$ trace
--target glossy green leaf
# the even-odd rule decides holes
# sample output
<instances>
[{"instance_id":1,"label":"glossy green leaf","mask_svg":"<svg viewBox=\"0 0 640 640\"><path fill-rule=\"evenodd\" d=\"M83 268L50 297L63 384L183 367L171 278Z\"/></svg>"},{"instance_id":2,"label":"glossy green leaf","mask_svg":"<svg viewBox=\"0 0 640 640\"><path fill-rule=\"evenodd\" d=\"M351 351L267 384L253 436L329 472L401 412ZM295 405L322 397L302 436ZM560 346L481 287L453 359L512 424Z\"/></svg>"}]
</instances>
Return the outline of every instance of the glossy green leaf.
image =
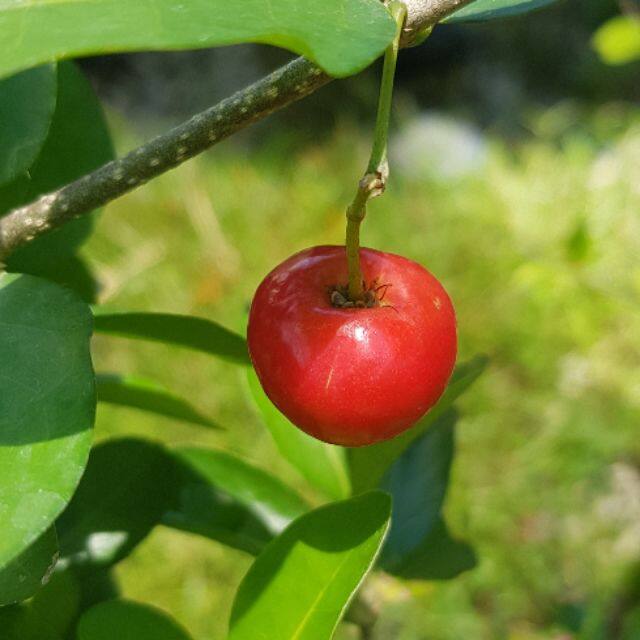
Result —
<instances>
[{"instance_id":1,"label":"glossy green leaf","mask_svg":"<svg viewBox=\"0 0 640 640\"><path fill-rule=\"evenodd\" d=\"M161 520L163 514L177 500L178 476L171 454L162 447L151 442L131 438L104 442L92 450L85 473L72 500L57 522L61 561L77 565L109 566L127 556L131 551Z\"/></svg>"},{"instance_id":2,"label":"glossy green leaf","mask_svg":"<svg viewBox=\"0 0 640 640\"><path fill-rule=\"evenodd\" d=\"M195 447L184 447L173 450L181 467L179 502L175 508L165 514L164 523L169 526L208 537L254 554L259 552L266 543L294 519L307 511L308 507L299 495L278 479L266 472L222 451Z\"/></svg>"},{"instance_id":3,"label":"glossy green leaf","mask_svg":"<svg viewBox=\"0 0 640 640\"><path fill-rule=\"evenodd\" d=\"M331 499L340 499L349 495L350 489L344 448L324 443L308 435L293 425L270 401L264 393L252 368L248 373L249 388L260 415L271 434L280 452L305 478L312 485Z\"/></svg>"},{"instance_id":4,"label":"glossy green leaf","mask_svg":"<svg viewBox=\"0 0 640 640\"><path fill-rule=\"evenodd\" d=\"M409 580L449 580L463 572L474 568L477 564L475 553L467 543L457 540L451 536L445 523L440 518L424 540L415 549L391 566L386 566L385 571L397 577Z\"/></svg>"},{"instance_id":5,"label":"glossy green leaf","mask_svg":"<svg viewBox=\"0 0 640 640\"><path fill-rule=\"evenodd\" d=\"M246 341L239 335L210 320L196 317L159 313L124 313L112 314L102 313L98 308L95 319L95 331L129 338L153 341L184 347L213 355L238 364L250 364Z\"/></svg>"},{"instance_id":6,"label":"glossy green leaf","mask_svg":"<svg viewBox=\"0 0 640 640\"><path fill-rule=\"evenodd\" d=\"M152 3L123 0L41 0L37 2L0 3L0 77L54 59L124 51L192 49L249 42L260 42L288 48L315 61L330 73L339 76L356 73L378 57L393 37L394 27L392 19L377 0L279 0L273 3L256 0L156 0Z\"/></svg>"},{"instance_id":7,"label":"glossy green leaf","mask_svg":"<svg viewBox=\"0 0 640 640\"><path fill-rule=\"evenodd\" d=\"M604 62L611 65L623 65L640 59L640 18L635 14L617 16L604 23L595 33L592 42L593 47Z\"/></svg>"},{"instance_id":8,"label":"glossy green leaf","mask_svg":"<svg viewBox=\"0 0 640 640\"><path fill-rule=\"evenodd\" d=\"M12 562L49 528L70 499L84 470L90 448L96 401L95 384L89 349L92 319L89 308L70 291L38 278L5 274L0 276L0 410L0 520L2 527L0 538L0 571Z\"/></svg>"},{"instance_id":9,"label":"glossy green leaf","mask_svg":"<svg viewBox=\"0 0 640 640\"><path fill-rule=\"evenodd\" d=\"M510 17L543 8L557 1L558 0L476 0L450 16L445 21L450 23L457 22L463 22L484 21L494 19Z\"/></svg>"},{"instance_id":10,"label":"glossy green leaf","mask_svg":"<svg viewBox=\"0 0 640 640\"><path fill-rule=\"evenodd\" d=\"M72 181L113 158L114 154L106 124L100 105L89 83L80 71L71 63L60 63L58 67L58 86L56 107L47 138L36 161L29 169L29 173L0 188L0 216L13 208L34 200L38 196ZM93 216L83 216L44 236L17 251L8 259L8 270L46 277L52 272L60 273L60 261L67 262L91 232L94 223ZM65 264L61 267L66 272L64 283L73 285L84 280L73 272L73 267ZM60 274L51 277L61 279Z\"/></svg>"},{"instance_id":11,"label":"glossy green leaf","mask_svg":"<svg viewBox=\"0 0 640 640\"><path fill-rule=\"evenodd\" d=\"M0 606L11 604L24 600L34 595L47 579L56 563L58 549L55 528L52 527L0 571Z\"/></svg>"},{"instance_id":12,"label":"glossy green leaf","mask_svg":"<svg viewBox=\"0 0 640 640\"><path fill-rule=\"evenodd\" d=\"M115 405L132 408L198 425L216 429L220 428L211 420L202 414L185 400L171 393L155 382L134 376L123 376L116 374L98 374L96 377L97 385L98 401Z\"/></svg>"},{"instance_id":13,"label":"glossy green leaf","mask_svg":"<svg viewBox=\"0 0 640 640\"><path fill-rule=\"evenodd\" d=\"M45 65L13 76L0 81L0 156L0 185L9 182L28 170L38 155L47 136L56 104L57 80L55 65Z\"/></svg>"},{"instance_id":14,"label":"glossy green leaf","mask_svg":"<svg viewBox=\"0 0 640 640\"><path fill-rule=\"evenodd\" d=\"M391 501L387 493L373 492L348 500L327 505L308 513L292 523L280 536L270 543L256 560L243 580L237 593L231 615L229 640L329 640L348 605L375 560L389 525Z\"/></svg>"},{"instance_id":15,"label":"glossy green leaf","mask_svg":"<svg viewBox=\"0 0 640 640\"><path fill-rule=\"evenodd\" d=\"M82 616L78 625L77 640L143 640L190 640L189 634L164 612L159 609L150 606L123 600L115 600L99 604L91 608Z\"/></svg>"},{"instance_id":16,"label":"glossy green leaf","mask_svg":"<svg viewBox=\"0 0 640 640\"><path fill-rule=\"evenodd\" d=\"M362 447L349 450L349 468L353 492L357 493L377 487L384 475L396 459L442 415L448 410L461 394L469 388L485 369L489 360L483 356L477 356L471 360L457 366L446 390L442 397L435 407L412 428L394 439L366 447Z\"/></svg>"},{"instance_id":17,"label":"glossy green leaf","mask_svg":"<svg viewBox=\"0 0 640 640\"><path fill-rule=\"evenodd\" d=\"M395 462L386 474L381 483L381 488L391 494L393 501L393 512L392 525L381 558L382 567L393 566L420 544L439 520L448 484L451 465L454 453L454 430L457 417L453 410L449 410L436 421L422 436L413 442Z\"/></svg>"}]
</instances>

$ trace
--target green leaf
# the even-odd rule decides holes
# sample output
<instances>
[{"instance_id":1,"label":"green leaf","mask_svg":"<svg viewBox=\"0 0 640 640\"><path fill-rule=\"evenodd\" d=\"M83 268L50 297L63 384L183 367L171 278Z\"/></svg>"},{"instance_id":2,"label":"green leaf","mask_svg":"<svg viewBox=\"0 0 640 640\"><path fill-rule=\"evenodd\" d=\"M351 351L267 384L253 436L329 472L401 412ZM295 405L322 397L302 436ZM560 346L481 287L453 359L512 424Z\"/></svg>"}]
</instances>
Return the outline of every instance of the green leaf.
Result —
<instances>
[{"instance_id":1,"label":"green leaf","mask_svg":"<svg viewBox=\"0 0 640 640\"><path fill-rule=\"evenodd\" d=\"M395 24L378 0L279 0L275 3L258 0L156 0L152 3L123 0L42 0L37 3L5 3L0 6L0 77L54 59L127 51L192 49L249 42L259 42L284 47L315 61L333 75L340 76L356 73L378 57L393 38Z\"/></svg>"},{"instance_id":2,"label":"green leaf","mask_svg":"<svg viewBox=\"0 0 640 640\"><path fill-rule=\"evenodd\" d=\"M80 585L75 576L69 571L60 572L56 570L47 584L35 596L28 604L29 614L35 622L39 634L32 640L43 640L50 637L65 638L69 632L78 615L81 603L81 594Z\"/></svg>"},{"instance_id":3,"label":"green leaf","mask_svg":"<svg viewBox=\"0 0 640 640\"><path fill-rule=\"evenodd\" d=\"M183 447L173 451L181 467L179 503L174 508L166 513L163 521L165 525L209 537L228 545L256 554L275 535L279 533L289 522L307 511L308 506L292 489L270 474L227 453L210 449L191 447Z\"/></svg>"},{"instance_id":4,"label":"green leaf","mask_svg":"<svg viewBox=\"0 0 640 640\"><path fill-rule=\"evenodd\" d=\"M382 480L381 488L390 493L393 499L392 526L383 550L380 565L389 573L404 578L420 580L450 579L475 566L475 554L469 545L451 538L441 514L448 484L451 465L454 453L454 432L458 414L450 408L419 438L413 442L395 462Z\"/></svg>"},{"instance_id":5,"label":"green leaf","mask_svg":"<svg viewBox=\"0 0 640 640\"><path fill-rule=\"evenodd\" d=\"M73 292L33 276L0 275L0 412L0 521L3 525L0 540L0 571L12 562L49 528L70 499L84 470L90 448L96 401L95 384L89 349L92 320L90 310Z\"/></svg>"},{"instance_id":6,"label":"green leaf","mask_svg":"<svg viewBox=\"0 0 640 640\"><path fill-rule=\"evenodd\" d=\"M456 412L451 409L443 415L395 461L381 482L381 488L391 494L393 501L393 512L392 525L381 558L382 567L393 566L401 561L403 557L420 545L439 520L448 484L451 465L454 453L454 431L457 418Z\"/></svg>"},{"instance_id":7,"label":"green leaf","mask_svg":"<svg viewBox=\"0 0 640 640\"><path fill-rule=\"evenodd\" d=\"M80 590L76 578L68 571L60 572L56 570L46 585L40 589L30 601L17 605L0 608L0 628L2 632L2 640L61 640L67 637L78 615L80 603Z\"/></svg>"},{"instance_id":8,"label":"green leaf","mask_svg":"<svg viewBox=\"0 0 640 640\"><path fill-rule=\"evenodd\" d=\"M90 609L82 616L78 625L77 640L135 640L190 640L189 634L164 612L154 607L123 600L115 600L96 605Z\"/></svg>"},{"instance_id":9,"label":"green leaf","mask_svg":"<svg viewBox=\"0 0 640 640\"><path fill-rule=\"evenodd\" d=\"M37 159L30 169L29 173L0 188L0 216L17 206L30 202L39 196L72 181L112 159L114 155L105 120L99 103L88 81L72 63L63 63L58 66L58 81L57 104L47 139ZM27 273L43 277L62 278L57 273L60 268L60 261L67 262L90 234L94 223L94 216L83 216L20 249L8 259L8 271ZM73 273L73 265L63 265L65 282L73 285L87 281Z\"/></svg>"},{"instance_id":10,"label":"green leaf","mask_svg":"<svg viewBox=\"0 0 640 640\"><path fill-rule=\"evenodd\" d=\"M123 376L115 374L98 374L96 377L97 385L98 401L121 406L139 409L143 411L181 420L193 424L216 429L220 428L211 420L202 414L189 403L181 398L172 394L155 382L134 376Z\"/></svg>"},{"instance_id":11,"label":"green leaf","mask_svg":"<svg viewBox=\"0 0 640 640\"><path fill-rule=\"evenodd\" d=\"M640 59L640 18L636 15L620 15L610 19L599 28L593 36L592 45L602 60L608 65L623 65Z\"/></svg>"},{"instance_id":12,"label":"green leaf","mask_svg":"<svg viewBox=\"0 0 640 640\"><path fill-rule=\"evenodd\" d=\"M493 19L510 17L543 8L557 1L558 0L476 0L450 16L444 21L449 23L462 22L484 21Z\"/></svg>"},{"instance_id":13,"label":"green leaf","mask_svg":"<svg viewBox=\"0 0 640 640\"><path fill-rule=\"evenodd\" d=\"M79 565L108 566L121 560L160 522L163 514L177 500L178 484L177 472L171 455L162 447L151 442L134 439L123 439L106 442L97 446L92 450L85 473L73 498L57 522L61 558L64 562Z\"/></svg>"},{"instance_id":14,"label":"green leaf","mask_svg":"<svg viewBox=\"0 0 640 640\"><path fill-rule=\"evenodd\" d=\"M0 129L0 185L7 183L28 170L38 155L48 133L56 104L57 84L56 69L55 65L46 65L16 75L0 81L0 121L3 125Z\"/></svg>"},{"instance_id":15,"label":"green leaf","mask_svg":"<svg viewBox=\"0 0 640 640\"><path fill-rule=\"evenodd\" d=\"M26 606L22 605L14 605L12 606L0 607L0 629L2 629L2 640L61 640L60 638L48 636L49 635L42 636L38 635L38 629L35 621Z\"/></svg>"},{"instance_id":16,"label":"green leaf","mask_svg":"<svg viewBox=\"0 0 640 640\"><path fill-rule=\"evenodd\" d=\"M355 448L349 450L349 468L354 495L355 494L377 487L384 475L396 459L442 415L446 412L463 392L472 385L485 369L489 360L484 356L477 356L471 360L457 366L446 390L442 397L435 407L412 428L394 439L366 447Z\"/></svg>"},{"instance_id":17,"label":"green leaf","mask_svg":"<svg viewBox=\"0 0 640 640\"><path fill-rule=\"evenodd\" d=\"M248 382L251 395L265 424L269 430L281 454L316 488L332 499L340 499L349 495L350 489L344 448L322 442L308 435L296 427L275 407L264 393L255 372L251 368L248 372Z\"/></svg>"},{"instance_id":18,"label":"green leaf","mask_svg":"<svg viewBox=\"0 0 640 640\"><path fill-rule=\"evenodd\" d=\"M452 538L443 520L439 519L421 544L392 566L385 567L386 572L403 579L412 580L449 580L463 572L474 568L477 564L475 553L471 547L465 543Z\"/></svg>"},{"instance_id":19,"label":"green leaf","mask_svg":"<svg viewBox=\"0 0 640 640\"><path fill-rule=\"evenodd\" d=\"M75 255L61 255L55 259L55 263L46 263L40 266L33 264L31 266L32 275L40 275L50 281L72 289L79 295L82 300L90 304L96 303L98 292L100 287L89 267L83 259Z\"/></svg>"},{"instance_id":20,"label":"green leaf","mask_svg":"<svg viewBox=\"0 0 640 640\"><path fill-rule=\"evenodd\" d=\"M389 525L391 502L389 496L381 492L372 492L352 499L323 506L299 518L278 537L268 545L252 566L239 587L231 614L229 640L329 640L351 600L375 560Z\"/></svg>"},{"instance_id":21,"label":"green leaf","mask_svg":"<svg viewBox=\"0 0 640 640\"><path fill-rule=\"evenodd\" d=\"M34 595L47 579L57 560L57 540L55 528L52 527L0 571L0 606L11 604L24 600Z\"/></svg>"},{"instance_id":22,"label":"green leaf","mask_svg":"<svg viewBox=\"0 0 640 640\"><path fill-rule=\"evenodd\" d=\"M96 309L95 331L130 338L160 342L183 347L214 355L237 364L250 364L246 340L215 322L203 318L159 313L128 313L108 314Z\"/></svg>"}]
</instances>

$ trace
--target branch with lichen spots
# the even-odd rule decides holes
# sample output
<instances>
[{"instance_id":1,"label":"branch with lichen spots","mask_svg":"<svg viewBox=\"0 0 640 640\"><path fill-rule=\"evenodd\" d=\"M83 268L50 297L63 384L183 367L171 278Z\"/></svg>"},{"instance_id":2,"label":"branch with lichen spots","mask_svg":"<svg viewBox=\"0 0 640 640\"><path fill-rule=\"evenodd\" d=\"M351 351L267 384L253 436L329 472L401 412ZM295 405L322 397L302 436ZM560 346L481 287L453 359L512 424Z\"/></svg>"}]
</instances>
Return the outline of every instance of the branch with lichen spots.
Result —
<instances>
[{"instance_id":1,"label":"branch with lichen spots","mask_svg":"<svg viewBox=\"0 0 640 640\"><path fill-rule=\"evenodd\" d=\"M122 158L107 164L87 175L26 205L15 209L0 219L0 266L15 250L42 235L121 196L200 153L247 126L292 103L305 97L329 82L331 78L314 64L302 58L298 58L264 78L168 132L150 141ZM404 30L404 44L410 45L414 38L439 21L472 0L405 0L408 12Z\"/></svg>"},{"instance_id":2,"label":"branch with lichen spots","mask_svg":"<svg viewBox=\"0 0 640 640\"><path fill-rule=\"evenodd\" d=\"M152 140L120 159L110 162L91 173L51 193L42 196L34 202L16 209L0 220L0 263L19 247L81 215L107 203L191 158L250 124L291 103L304 97L330 81L330 77L313 64L302 58L298 58L275 72L166 133Z\"/></svg>"}]
</instances>

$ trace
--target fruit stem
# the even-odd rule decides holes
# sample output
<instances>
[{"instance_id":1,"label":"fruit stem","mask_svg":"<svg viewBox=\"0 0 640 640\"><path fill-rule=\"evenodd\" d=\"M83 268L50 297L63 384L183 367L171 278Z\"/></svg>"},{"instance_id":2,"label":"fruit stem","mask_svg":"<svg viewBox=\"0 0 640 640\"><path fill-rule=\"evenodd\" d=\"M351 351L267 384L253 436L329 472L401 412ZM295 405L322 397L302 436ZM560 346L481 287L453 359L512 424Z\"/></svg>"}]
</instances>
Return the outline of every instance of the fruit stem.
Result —
<instances>
[{"instance_id":1,"label":"fruit stem","mask_svg":"<svg viewBox=\"0 0 640 640\"><path fill-rule=\"evenodd\" d=\"M370 158L365 175L359 182L357 191L353 201L347 210L346 248L349 280L348 285L349 297L353 302L364 299L365 291L361 269L359 252L360 246L360 226L366 214L366 207L369 200L384 193L389 174L387 155L387 142L395 72L401 34L407 12L406 5L396 0L392 0L387 7L396 23L396 32L393 40L385 52L383 69L373 144Z\"/></svg>"}]
</instances>

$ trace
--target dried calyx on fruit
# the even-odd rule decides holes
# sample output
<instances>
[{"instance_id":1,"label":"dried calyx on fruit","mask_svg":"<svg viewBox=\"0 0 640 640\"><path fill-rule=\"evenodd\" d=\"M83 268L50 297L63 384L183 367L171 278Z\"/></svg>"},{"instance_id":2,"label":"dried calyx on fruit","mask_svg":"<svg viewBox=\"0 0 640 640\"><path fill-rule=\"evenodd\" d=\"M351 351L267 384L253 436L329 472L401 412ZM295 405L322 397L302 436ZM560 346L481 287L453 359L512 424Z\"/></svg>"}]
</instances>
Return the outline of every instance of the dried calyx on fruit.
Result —
<instances>
[{"instance_id":1,"label":"dried calyx on fruit","mask_svg":"<svg viewBox=\"0 0 640 640\"><path fill-rule=\"evenodd\" d=\"M389 284L379 285L377 278L368 285L363 281L363 299L355 300L350 299L348 285L338 285L329 288L329 296L331 304L337 308L369 308L381 306L385 297L387 289L393 285Z\"/></svg>"}]
</instances>

